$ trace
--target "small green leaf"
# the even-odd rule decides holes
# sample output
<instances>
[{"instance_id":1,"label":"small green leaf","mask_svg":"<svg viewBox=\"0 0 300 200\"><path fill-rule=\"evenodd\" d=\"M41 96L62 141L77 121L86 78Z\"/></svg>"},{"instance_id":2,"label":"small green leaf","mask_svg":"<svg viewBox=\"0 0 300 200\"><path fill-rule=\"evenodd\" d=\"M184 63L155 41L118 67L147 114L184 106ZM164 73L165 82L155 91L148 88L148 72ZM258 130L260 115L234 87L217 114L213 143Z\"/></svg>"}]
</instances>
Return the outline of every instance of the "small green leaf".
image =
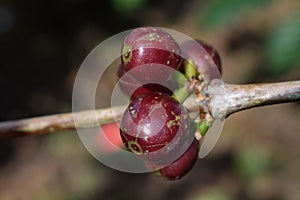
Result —
<instances>
[{"instance_id":1,"label":"small green leaf","mask_svg":"<svg viewBox=\"0 0 300 200\"><path fill-rule=\"evenodd\" d=\"M185 75L187 79L192 79L190 78L196 77L197 73L197 69L196 69L194 64L192 60L188 60L187 62L185 61L184 65L185 71Z\"/></svg>"},{"instance_id":2,"label":"small green leaf","mask_svg":"<svg viewBox=\"0 0 300 200\"><path fill-rule=\"evenodd\" d=\"M171 96L174 98L179 102L182 103L188 95L189 93L186 87L187 86L183 86L179 88L174 92L175 93Z\"/></svg>"},{"instance_id":3,"label":"small green leaf","mask_svg":"<svg viewBox=\"0 0 300 200\"><path fill-rule=\"evenodd\" d=\"M184 75L185 74L183 74L180 72L176 72L174 76L174 79L171 79L176 81L176 84L180 85L178 86L182 86L186 85L187 81L187 80Z\"/></svg>"},{"instance_id":4,"label":"small green leaf","mask_svg":"<svg viewBox=\"0 0 300 200\"><path fill-rule=\"evenodd\" d=\"M203 136L206 134L210 126L208 122L206 121L202 121L198 123L197 131Z\"/></svg>"}]
</instances>

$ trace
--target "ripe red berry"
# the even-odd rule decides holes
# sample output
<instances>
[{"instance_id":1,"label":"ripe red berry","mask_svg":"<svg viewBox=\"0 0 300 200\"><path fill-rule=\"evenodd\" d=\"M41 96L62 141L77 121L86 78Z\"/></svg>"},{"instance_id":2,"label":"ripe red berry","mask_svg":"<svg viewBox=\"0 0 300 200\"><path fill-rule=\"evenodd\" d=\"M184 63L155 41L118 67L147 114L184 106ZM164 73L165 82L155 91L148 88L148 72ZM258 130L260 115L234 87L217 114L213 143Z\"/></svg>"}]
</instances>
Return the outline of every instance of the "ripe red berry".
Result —
<instances>
[{"instance_id":1,"label":"ripe red berry","mask_svg":"<svg viewBox=\"0 0 300 200\"><path fill-rule=\"evenodd\" d=\"M194 41L189 41L185 43L181 46L182 56L187 60L192 60L198 72L202 75L208 80L213 80L211 79L219 78L222 74L222 72L221 59L219 54L213 47L206 43L202 41L198 40ZM183 64L182 64L180 68L181 72L184 69Z\"/></svg>"},{"instance_id":2,"label":"ripe red berry","mask_svg":"<svg viewBox=\"0 0 300 200\"><path fill-rule=\"evenodd\" d=\"M153 83L147 84L144 85L130 75L130 73L126 73L124 70L124 66L122 65L119 66L118 74L117 74L119 78L119 86L123 93L129 96L131 100L132 100L140 96L140 95L149 93L158 92L166 93L171 95L172 93L172 91L166 87L162 85Z\"/></svg>"},{"instance_id":3,"label":"ripe red berry","mask_svg":"<svg viewBox=\"0 0 300 200\"><path fill-rule=\"evenodd\" d=\"M181 62L180 47L170 34L161 29L152 27L146 27L142 28L138 28L134 30L125 38L122 49L122 63L126 72L134 68L137 68L132 74L133 77L138 80L143 82L146 81L152 81L155 83L161 83L166 81L170 79L171 75L170 73L166 73L164 69L168 67L172 68L176 70L179 66Z\"/></svg>"},{"instance_id":4,"label":"ripe red berry","mask_svg":"<svg viewBox=\"0 0 300 200\"><path fill-rule=\"evenodd\" d=\"M195 139L194 139L192 143L188 149L183 153L181 157L180 157L175 161L169 165L163 168L158 170L157 173L161 176L166 178L170 180L174 180L179 179L185 175L186 173L190 171L196 162L196 161L198 157L199 145L199 141Z\"/></svg>"},{"instance_id":5,"label":"ripe red berry","mask_svg":"<svg viewBox=\"0 0 300 200\"><path fill-rule=\"evenodd\" d=\"M132 101L124 113L121 123L120 130L121 128L121 137L125 145L129 150L138 155L143 155L143 158L154 160L161 158L172 152L182 144L188 135L189 127L189 118L186 109L169 95L161 93L152 93L143 95ZM161 153L157 154L152 158L153 154L148 157L148 153L155 152L161 149Z\"/></svg>"}]
</instances>

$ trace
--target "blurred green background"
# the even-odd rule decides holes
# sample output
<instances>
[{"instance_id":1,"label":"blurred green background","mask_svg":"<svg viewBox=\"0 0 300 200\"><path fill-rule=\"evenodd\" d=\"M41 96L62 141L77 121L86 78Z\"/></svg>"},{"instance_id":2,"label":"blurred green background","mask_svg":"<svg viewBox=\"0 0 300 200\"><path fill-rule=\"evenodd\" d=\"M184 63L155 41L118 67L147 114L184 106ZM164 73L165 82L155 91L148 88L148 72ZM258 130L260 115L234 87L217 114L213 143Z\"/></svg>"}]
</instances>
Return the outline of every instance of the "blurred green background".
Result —
<instances>
[{"instance_id":1,"label":"blurred green background","mask_svg":"<svg viewBox=\"0 0 300 200\"><path fill-rule=\"evenodd\" d=\"M0 100L0 121L54 113L70 112L73 81L80 65L85 57L97 44L116 33L140 26L159 26L176 30L195 38L203 39L218 49L223 61L223 80L228 83L274 82L300 79L300 1L296 0L226 0L194 0L177 1L171 0L114 0L108 1L68 0L34 1L0 0L0 88L2 92ZM292 103L252 109L232 115L226 120L222 135L214 149L206 158L199 160L191 172L180 181L168 182L149 174L129 174L113 170L103 165L93 158L82 145L75 131L71 131L42 136L18 138L0 141L0 200L31 199L47 200L52 199L139 199L150 200L177 199L200 200L286 200L298 200L300 196L300 125L300 103ZM110 90L115 79L114 71L107 75L107 87L102 90L99 105L108 105Z\"/></svg>"}]
</instances>

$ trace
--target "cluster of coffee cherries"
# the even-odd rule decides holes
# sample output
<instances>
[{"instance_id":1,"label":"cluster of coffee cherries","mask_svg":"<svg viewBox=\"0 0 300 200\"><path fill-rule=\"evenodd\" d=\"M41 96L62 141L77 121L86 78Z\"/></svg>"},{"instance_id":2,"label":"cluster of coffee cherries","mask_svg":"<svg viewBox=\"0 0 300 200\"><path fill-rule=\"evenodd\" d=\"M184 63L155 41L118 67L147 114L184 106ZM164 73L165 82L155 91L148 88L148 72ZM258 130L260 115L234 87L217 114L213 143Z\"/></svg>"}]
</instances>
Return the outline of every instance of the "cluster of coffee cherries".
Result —
<instances>
[{"instance_id":1,"label":"cluster of coffee cherries","mask_svg":"<svg viewBox=\"0 0 300 200\"><path fill-rule=\"evenodd\" d=\"M178 179L185 175L192 167L196 162L199 149L199 138L195 137L195 131L199 134L204 135L210 125L203 125L207 120L205 111L198 116L198 121L191 117L189 111L184 107L182 103L190 93L196 90L201 94L201 87L205 87L206 83L215 78L220 78L221 68L221 62L220 57L214 48L198 40L190 40L180 46L172 36L162 29L151 27L143 27L134 30L128 34L124 41L121 52L121 63L118 71L119 85L123 93L127 95L130 99L130 103L125 111L120 124L120 132L122 140L127 149L145 161L145 165L156 170L158 174L170 180ZM169 87L170 83L176 83ZM185 79L180 79L181 75Z\"/></svg>"}]
</instances>

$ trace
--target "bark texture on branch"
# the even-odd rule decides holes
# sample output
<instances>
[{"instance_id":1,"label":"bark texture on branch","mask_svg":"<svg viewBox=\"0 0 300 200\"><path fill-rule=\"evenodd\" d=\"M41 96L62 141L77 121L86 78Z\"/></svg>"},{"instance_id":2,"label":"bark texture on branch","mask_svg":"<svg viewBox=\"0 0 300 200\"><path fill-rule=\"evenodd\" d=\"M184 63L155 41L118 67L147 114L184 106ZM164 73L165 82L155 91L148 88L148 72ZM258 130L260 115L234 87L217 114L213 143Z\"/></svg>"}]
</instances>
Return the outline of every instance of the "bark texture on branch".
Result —
<instances>
[{"instance_id":1,"label":"bark texture on branch","mask_svg":"<svg viewBox=\"0 0 300 200\"><path fill-rule=\"evenodd\" d=\"M209 86L210 100L210 108L214 118L224 118L233 113L250 108L255 107L272 104L283 103L287 102L300 101L300 81L295 81L276 83L240 85L224 84L214 80ZM3 122L0 123L0 139L9 138L16 136L35 135L40 135L65 130L69 130L79 128L92 127L117 121L121 119L125 106L118 107L70 113L45 116L19 120ZM190 111L197 110L198 106L195 100L195 97L190 97L183 103Z\"/></svg>"},{"instance_id":2,"label":"bark texture on branch","mask_svg":"<svg viewBox=\"0 0 300 200\"><path fill-rule=\"evenodd\" d=\"M65 130L72 130L78 128L95 127L95 126L114 122L116 120L120 120L122 116L125 109L124 105L119 107L110 108L95 110L85 111L73 113L58 114L46 116L10 121L0 123L0 139L26 135L38 135L50 133Z\"/></svg>"},{"instance_id":3,"label":"bark texture on branch","mask_svg":"<svg viewBox=\"0 0 300 200\"><path fill-rule=\"evenodd\" d=\"M273 104L283 103L287 102L300 101L300 81L291 81L289 82L270 83L254 84L237 85L231 84L225 84L224 87L220 87L219 83L217 82L212 83L209 90L211 97L211 108L214 118L222 118L227 117L233 113L250 108Z\"/></svg>"}]
</instances>

